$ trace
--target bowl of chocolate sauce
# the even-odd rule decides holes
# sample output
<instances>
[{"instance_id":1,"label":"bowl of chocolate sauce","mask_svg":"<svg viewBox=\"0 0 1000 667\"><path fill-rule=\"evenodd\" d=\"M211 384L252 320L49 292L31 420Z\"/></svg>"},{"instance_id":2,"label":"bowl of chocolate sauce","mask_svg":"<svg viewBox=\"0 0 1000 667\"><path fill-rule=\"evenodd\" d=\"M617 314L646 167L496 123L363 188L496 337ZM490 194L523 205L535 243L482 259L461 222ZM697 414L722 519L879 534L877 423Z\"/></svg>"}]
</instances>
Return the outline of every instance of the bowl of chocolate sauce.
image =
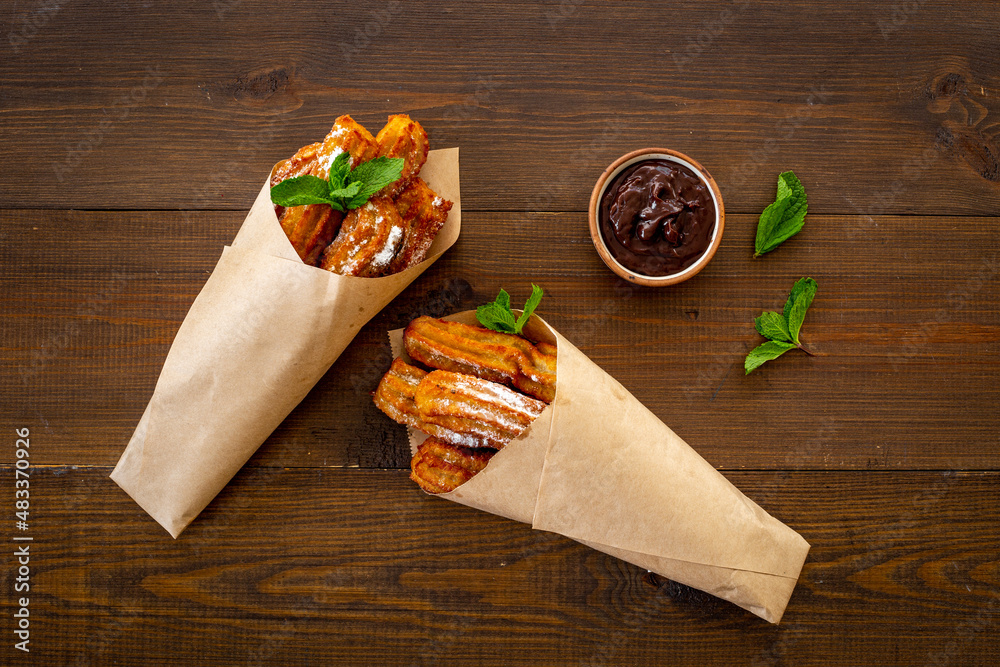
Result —
<instances>
[{"instance_id":1,"label":"bowl of chocolate sauce","mask_svg":"<svg viewBox=\"0 0 1000 667\"><path fill-rule=\"evenodd\" d=\"M679 152L661 148L646 148L623 155L606 169L596 184L591 197L589 213L591 235L598 253L611 270L629 282L649 286L663 286L677 284L697 274L713 257L721 241L724 224L724 210L721 194L714 179L698 162Z\"/></svg>"}]
</instances>

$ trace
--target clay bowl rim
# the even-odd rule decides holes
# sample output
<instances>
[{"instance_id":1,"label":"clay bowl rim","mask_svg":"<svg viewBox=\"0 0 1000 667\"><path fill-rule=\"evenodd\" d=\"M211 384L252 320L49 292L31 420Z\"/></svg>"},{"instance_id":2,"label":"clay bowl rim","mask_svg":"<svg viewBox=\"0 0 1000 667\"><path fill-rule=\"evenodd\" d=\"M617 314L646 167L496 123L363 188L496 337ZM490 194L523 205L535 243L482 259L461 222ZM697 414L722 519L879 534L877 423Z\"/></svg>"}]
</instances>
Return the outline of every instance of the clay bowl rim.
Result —
<instances>
[{"instance_id":1,"label":"clay bowl rim","mask_svg":"<svg viewBox=\"0 0 1000 667\"><path fill-rule=\"evenodd\" d=\"M711 175L700 163L688 156L672 149L650 147L632 151L621 156L607 167L597 181L592 192L588 211L590 232L595 248L607 266L620 277L634 284L653 287L660 287L678 284L692 277L701 271L713 257L721 243L724 227L724 207L721 193L715 180ZM659 158L677 162L689 168L704 182L708 185L716 208L716 222L711 243L705 252L695 263L678 273L657 277L636 273L618 263L608 250L598 225L597 207L607 185L620 171L634 163L646 159L657 159Z\"/></svg>"}]
</instances>

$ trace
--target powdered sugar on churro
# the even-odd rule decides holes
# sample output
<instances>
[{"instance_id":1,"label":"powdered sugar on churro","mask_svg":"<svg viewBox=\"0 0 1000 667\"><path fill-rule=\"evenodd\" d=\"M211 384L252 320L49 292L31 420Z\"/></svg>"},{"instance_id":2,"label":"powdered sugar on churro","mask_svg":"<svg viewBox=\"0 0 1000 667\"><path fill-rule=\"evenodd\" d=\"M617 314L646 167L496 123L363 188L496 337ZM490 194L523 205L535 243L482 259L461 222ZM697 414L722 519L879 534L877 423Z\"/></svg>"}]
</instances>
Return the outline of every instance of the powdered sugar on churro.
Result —
<instances>
[{"instance_id":1,"label":"powdered sugar on churro","mask_svg":"<svg viewBox=\"0 0 1000 667\"><path fill-rule=\"evenodd\" d=\"M385 266L392 260L397 250L403 234L403 230L398 226L393 225L388 235L385 246L374 256L372 261L375 266ZM384 220L380 215L376 222L380 225L384 224Z\"/></svg>"},{"instance_id":2,"label":"powdered sugar on churro","mask_svg":"<svg viewBox=\"0 0 1000 667\"><path fill-rule=\"evenodd\" d=\"M330 167L337 156L344 152L342 148L336 146L331 153L320 161L320 165L323 175L328 178L328 175Z\"/></svg>"}]
</instances>

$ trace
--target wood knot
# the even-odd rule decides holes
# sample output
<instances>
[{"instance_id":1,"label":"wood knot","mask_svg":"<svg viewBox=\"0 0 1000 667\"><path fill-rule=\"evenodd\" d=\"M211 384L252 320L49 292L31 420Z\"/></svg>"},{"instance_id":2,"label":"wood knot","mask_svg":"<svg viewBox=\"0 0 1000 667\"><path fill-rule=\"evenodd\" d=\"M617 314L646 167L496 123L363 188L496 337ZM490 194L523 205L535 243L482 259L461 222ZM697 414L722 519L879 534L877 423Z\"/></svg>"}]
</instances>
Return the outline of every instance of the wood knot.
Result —
<instances>
[{"instance_id":1,"label":"wood knot","mask_svg":"<svg viewBox=\"0 0 1000 667\"><path fill-rule=\"evenodd\" d=\"M928 111L942 118L935 135L935 146L961 158L981 177L991 182L1000 182L1000 140L998 136L996 119L997 115L995 96L988 95L984 86L977 83L970 76L951 72L935 77L928 85L926 91Z\"/></svg>"},{"instance_id":2,"label":"wood knot","mask_svg":"<svg viewBox=\"0 0 1000 667\"><path fill-rule=\"evenodd\" d=\"M291 111L300 107L302 103L295 93L296 88L294 71L282 66L270 66L242 74L235 78L209 85L208 90L210 99L215 94L232 99L245 106L284 112Z\"/></svg>"},{"instance_id":3,"label":"wood knot","mask_svg":"<svg viewBox=\"0 0 1000 667\"><path fill-rule=\"evenodd\" d=\"M931 99L948 99L960 94L964 95L968 95L968 88L966 84L966 80L963 75L955 73L949 73L936 79L926 88L926 95Z\"/></svg>"},{"instance_id":4,"label":"wood knot","mask_svg":"<svg viewBox=\"0 0 1000 667\"><path fill-rule=\"evenodd\" d=\"M290 81L290 77L286 69L282 67L263 71L252 72L237 78L232 87L232 95L238 100L250 99L263 101L286 89Z\"/></svg>"},{"instance_id":5,"label":"wood knot","mask_svg":"<svg viewBox=\"0 0 1000 667\"><path fill-rule=\"evenodd\" d=\"M937 129L935 143L938 148L945 149L951 148L954 144L954 136L952 132L943 126L941 126Z\"/></svg>"}]
</instances>

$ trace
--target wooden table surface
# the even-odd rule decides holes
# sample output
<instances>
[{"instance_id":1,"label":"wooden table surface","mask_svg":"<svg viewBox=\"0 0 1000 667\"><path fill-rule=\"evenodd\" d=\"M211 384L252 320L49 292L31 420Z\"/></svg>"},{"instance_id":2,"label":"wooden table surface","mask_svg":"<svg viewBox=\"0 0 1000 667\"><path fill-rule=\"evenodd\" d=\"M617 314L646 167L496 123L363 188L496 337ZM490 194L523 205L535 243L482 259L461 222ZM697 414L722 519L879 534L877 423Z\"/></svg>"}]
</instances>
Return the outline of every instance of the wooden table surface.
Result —
<instances>
[{"instance_id":1,"label":"wooden table surface","mask_svg":"<svg viewBox=\"0 0 1000 667\"><path fill-rule=\"evenodd\" d=\"M3 3L0 12L0 220L2 224L2 495L14 515L15 428L31 434L30 594L15 593L14 516L4 519L2 664L73 665L562 665L995 665L1000 638L1000 2L724 2L282 3L29 0ZM813 547L781 625L552 534L421 494L409 479L405 433L373 407L369 395L390 357L383 333L422 313L445 314L489 300L501 286L523 301L531 280L546 288L541 314L753 499L805 537ZM274 162L324 135L337 115L348 113L373 130L397 111L411 114L428 129L433 147L460 146L464 225L458 244L363 329L341 358L187 531L175 542L108 478L152 392L171 340ZM668 146L700 160L719 182L728 216L721 249L701 275L671 289L632 288L605 268L591 245L585 212L593 182L616 156L643 146ZM802 332L815 357L793 352L744 377L743 356L760 341L751 320L763 310L780 309L794 279L815 277L820 287ZM776 176L793 169L809 193L809 212L803 232L761 259L751 259L757 216L774 198ZM19 596L30 596L30 654L13 649Z\"/></svg>"}]
</instances>

